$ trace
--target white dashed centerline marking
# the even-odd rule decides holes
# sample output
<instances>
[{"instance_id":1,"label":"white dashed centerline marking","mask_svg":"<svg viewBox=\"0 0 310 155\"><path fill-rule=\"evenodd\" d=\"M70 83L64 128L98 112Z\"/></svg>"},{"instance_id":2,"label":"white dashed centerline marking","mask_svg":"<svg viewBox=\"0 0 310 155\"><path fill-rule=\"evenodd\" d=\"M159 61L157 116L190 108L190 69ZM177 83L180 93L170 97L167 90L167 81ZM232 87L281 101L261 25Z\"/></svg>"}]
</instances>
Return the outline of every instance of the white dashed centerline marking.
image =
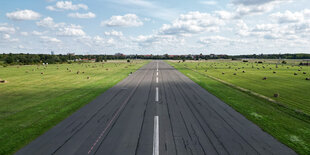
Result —
<instances>
[{"instance_id":1,"label":"white dashed centerline marking","mask_svg":"<svg viewBox=\"0 0 310 155\"><path fill-rule=\"evenodd\" d=\"M160 117L156 116L154 118L154 129L153 144L153 155L159 155L159 118Z\"/></svg>"},{"instance_id":2,"label":"white dashed centerline marking","mask_svg":"<svg viewBox=\"0 0 310 155\"><path fill-rule=\"evenodd\" d=\"M158 70L157 72L157 77L158 75Z\"/></svg>"},{"instance_id":3,"label":"white dashed centerline marking","mask_svg":"<svg viewBox=\"0 0 310 155\"><path fill-rule=\"evenodd\" d=\"M156 92L155 101L158 102L159 100L158 87L156 87Z\"/></svg>"},{"instance_id":4,"label":"white dashed centerline marking","mask_svg":"<svg viewBox=\"0 0 310 155\"><path fill-rule=\"evenodd\" d=\"M158 77L156 77L156 83L158 83Z\"/></svg>"}]
</instances>

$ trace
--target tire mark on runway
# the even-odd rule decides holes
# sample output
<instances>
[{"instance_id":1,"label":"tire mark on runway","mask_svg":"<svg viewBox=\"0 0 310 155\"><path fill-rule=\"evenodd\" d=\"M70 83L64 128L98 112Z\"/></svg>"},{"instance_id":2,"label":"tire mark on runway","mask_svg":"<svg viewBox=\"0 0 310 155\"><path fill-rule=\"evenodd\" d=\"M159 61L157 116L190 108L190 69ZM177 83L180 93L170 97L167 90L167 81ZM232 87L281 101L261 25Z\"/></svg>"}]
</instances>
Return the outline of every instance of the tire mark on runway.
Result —
<instances>
[{"instance_id":1,"label":"tire mark on runway","mask_svg":"<svg viewBox=\"0 0 310 155\"><path fill-rule=\"evenodd\" d=\"M149 71L149 70L144 73L143 78L141 78L136 86L133 91L132 90L130 94L127 98L122 104L120 108L117 111L109 122L108 124L101 133L97 139L93 144L90 149L89 148L88 154L90 154L101 138L105 133L111 125L113 122L112 128L113 126L118 118L119 118L120 114L120 113L124 108L127 104L136 91L137 89L140 85L143 80ZM98 149L101 145L104 139L102 139L100 143L95 152L95 155L98 150Z\"/></svg>"}]
</instances>

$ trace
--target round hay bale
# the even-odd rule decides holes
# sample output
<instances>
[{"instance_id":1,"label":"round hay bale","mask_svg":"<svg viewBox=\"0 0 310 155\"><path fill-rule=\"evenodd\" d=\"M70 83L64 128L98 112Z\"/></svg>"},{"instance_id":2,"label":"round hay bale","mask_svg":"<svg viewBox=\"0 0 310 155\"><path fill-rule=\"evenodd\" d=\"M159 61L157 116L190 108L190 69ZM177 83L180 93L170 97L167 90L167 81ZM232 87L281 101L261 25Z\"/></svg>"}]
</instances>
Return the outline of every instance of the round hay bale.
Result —
<instances>
[{"instance_id":1,"label":"round hay bale","mask_svg":"<svg viewBox=\"0 0 310 155\"><path fill-rule=\"evenodd\" d=\"M5 80L0 79L0 83L7 83L7 81Z\"/></svg>"},{"instance_id":2,"label":"round hay bale","mask_svg":"<svg viewBox=\"0 0 310 155\"><path fill-rule=\"evenodd\" d=\"M267 80L267 77L264 77L263 80Z\"/></svg>"},{"instance_id":3,"label":"round hay bale","mask_svg":"<svg viewBox=\"0 0 310 155\"><path fill-rule=\"evenodd\" d=\"M297 73L294 73L294 75L297 75Z\"/></svg>"},{"instance_id":4,"label":"round hay bale","mask_svg":"<svg viewBox=\"0 0 310 155\"><path fill-rule=\"evenodd\" d=\"M274 96L276 98L278 98L280 96L279 93L275 93Z\"/></svg>"}]
</instances>

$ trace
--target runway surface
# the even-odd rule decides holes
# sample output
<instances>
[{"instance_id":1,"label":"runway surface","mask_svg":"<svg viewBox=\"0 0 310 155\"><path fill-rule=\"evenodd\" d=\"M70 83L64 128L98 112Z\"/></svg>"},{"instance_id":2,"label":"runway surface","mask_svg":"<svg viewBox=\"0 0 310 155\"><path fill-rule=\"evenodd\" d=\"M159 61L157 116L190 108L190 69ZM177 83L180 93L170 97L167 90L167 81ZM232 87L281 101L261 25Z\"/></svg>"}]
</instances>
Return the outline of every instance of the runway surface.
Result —
<instances>
[{"instance_id":1,"label":"runway surface","mask_svg":"<svg viewBox=\"0 0 310 155\"><path fill-rule=\"evenodd\" d=\"M135 154L144 155L175 155L230 154L238 155L245 154L282 154L297 154L293 151L279 142L227 105L166 63L162 61L152 61L107 91L41 136L15 154L22 155L37 155L58 154L67 155L76 154L131 155Z\"/></svg>"}]
</instances>

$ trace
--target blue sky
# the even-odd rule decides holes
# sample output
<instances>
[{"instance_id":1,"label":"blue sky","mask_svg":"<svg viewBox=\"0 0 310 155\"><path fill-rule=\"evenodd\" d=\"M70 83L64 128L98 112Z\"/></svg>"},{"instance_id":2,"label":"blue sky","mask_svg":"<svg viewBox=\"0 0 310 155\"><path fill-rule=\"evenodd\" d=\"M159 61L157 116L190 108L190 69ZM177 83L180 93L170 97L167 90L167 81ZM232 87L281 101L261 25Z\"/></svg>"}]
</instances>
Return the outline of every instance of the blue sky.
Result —
<instances>
[{"instance_id":1,"label":"blue sky","mask_svg":"<svg viewBox=\"0 0 310 155\"><path fill-rule=\"evenodd\" d=\"M112 54L119 52L126 54L212 54L225 54L236 55L240 54L301 53L310 53L310 0L304 0L178 0L167 1L161 0L75 0L68 1L52 0L11 0L9 1L0 1L0 53L49 53L53 51L57 54L64 54L72 51L78 54Z\"/></svg>"}]
</instances>

